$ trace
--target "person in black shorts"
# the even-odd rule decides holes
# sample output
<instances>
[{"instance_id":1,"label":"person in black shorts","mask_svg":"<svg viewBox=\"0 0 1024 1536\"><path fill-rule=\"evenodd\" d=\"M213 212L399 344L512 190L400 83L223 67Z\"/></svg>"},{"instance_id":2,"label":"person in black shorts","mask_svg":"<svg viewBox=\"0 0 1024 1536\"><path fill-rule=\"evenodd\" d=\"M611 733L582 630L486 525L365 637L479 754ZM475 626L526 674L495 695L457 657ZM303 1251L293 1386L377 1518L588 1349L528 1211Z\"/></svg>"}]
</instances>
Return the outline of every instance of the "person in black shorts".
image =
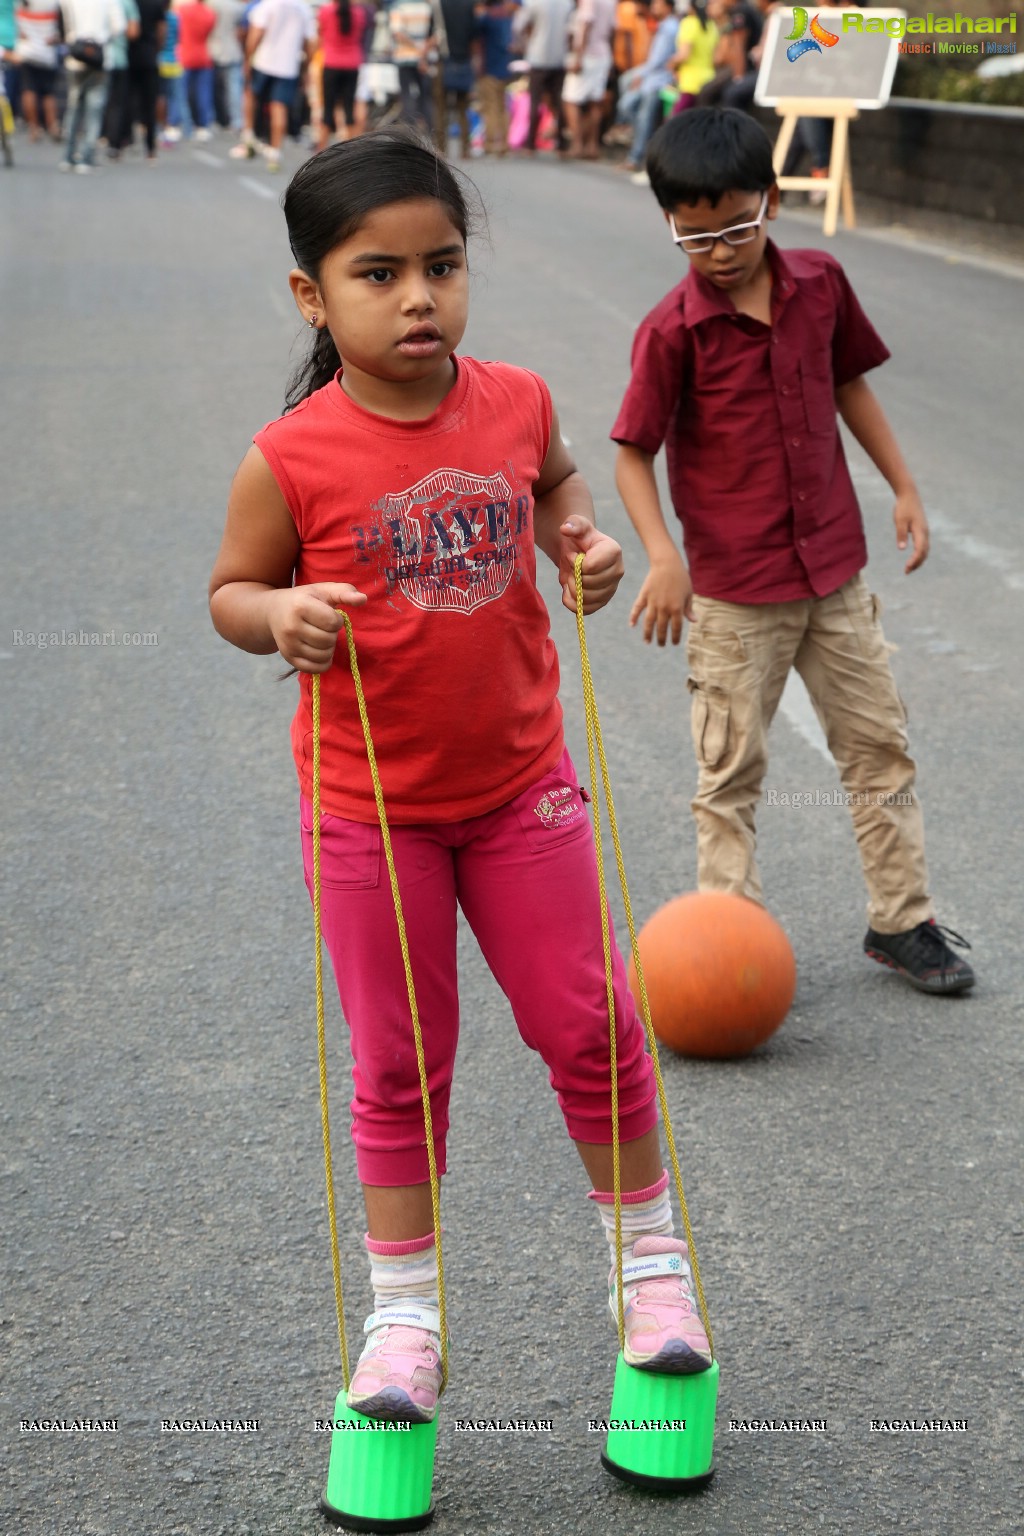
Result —
<instances>
[{"instance_id":1,"label":"person in black shorts","mask_svg":"<svg viewBox=\"0 0 1024 1536\"><path fill-rule=\"evenodd\" d=\"M40 114L47 133L54 139L59 139L60 133L57 105L57 70L58 60L56 45L60 38L57 0L22 0L13 9L13 21L16 31L14 53L9 62L18 66L20 90L20 111L28 128L30 142L35 142L41 135Z\"/></svg>"},{"instance_id":2,"label":"person in black shorts","mask_svg":"<svg viewBox=\"0 0 1024 1536\"><path fill-rule=\"evenodd\" d=\"M59 139L59 127L57 119L56 87L57 69L25 62L20 63L21 94L21 110L29 129L30 141L40 137L39 124L40 109L47 133L54 139Z\"/></svg>"},{"instance_id":3,"label":"person in black shorts","mask_svg":"<svg viewBox=\"0 0 1024 1536\"><path fill-rule=\"evenodd\" d=\"M347 130L356 126L356 89L358 78L358 69L329 69L325 66L323 75L324 126L329 130L331 125L337 125L339 110L343 117L344 129L338 128L338 138L349 137Z\"/></svg>"},{"instance_id":4,"label":"person in black shorts","mask_svg":"<svg viewBox=\"0 0 1024 1536\"><path fill-rule=\"evenodd\" d=\"M372 17L368 7L350 0L330 0L319 9L318 24L323 57L322 86L323 108L318 147L324 150L333 135L342 140L360 135L366 129L367 103L357 100L357 86L360 67L365 60L367 35L372 25Z\"/></svg>"}]
</instances>

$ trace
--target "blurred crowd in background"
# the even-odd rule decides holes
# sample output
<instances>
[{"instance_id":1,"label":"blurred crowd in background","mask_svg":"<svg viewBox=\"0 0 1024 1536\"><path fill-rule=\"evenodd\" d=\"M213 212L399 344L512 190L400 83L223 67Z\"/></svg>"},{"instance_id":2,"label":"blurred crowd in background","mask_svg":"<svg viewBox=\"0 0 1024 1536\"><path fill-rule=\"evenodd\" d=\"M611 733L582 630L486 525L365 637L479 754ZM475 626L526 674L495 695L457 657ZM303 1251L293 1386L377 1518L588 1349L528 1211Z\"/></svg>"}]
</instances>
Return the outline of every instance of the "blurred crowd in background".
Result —
<instances>
[{"instance_id":1,"label":"blurred crowd in background","mask_svg":"<svg viewBox=\"0 0 1024 1536\"><path fill-rule=\"evenodd\" d=\"M646 142L667 115L703 104L751 108L770 0L383 0L172 0L0 0L0 42L9 118L30 142L47 136L61 146L59 168L86 174L136 148L154 165L163 150L232 134L232 158L261 158L270 172L279 169L284 142L292 138L313 152L386 121L403 120L419 128L445 154L543 154L587 160L607 155L642 184ZM814 174L826 175L829 123L811 121L795 153L809 152Z\"/></svg>"}]
</instances>

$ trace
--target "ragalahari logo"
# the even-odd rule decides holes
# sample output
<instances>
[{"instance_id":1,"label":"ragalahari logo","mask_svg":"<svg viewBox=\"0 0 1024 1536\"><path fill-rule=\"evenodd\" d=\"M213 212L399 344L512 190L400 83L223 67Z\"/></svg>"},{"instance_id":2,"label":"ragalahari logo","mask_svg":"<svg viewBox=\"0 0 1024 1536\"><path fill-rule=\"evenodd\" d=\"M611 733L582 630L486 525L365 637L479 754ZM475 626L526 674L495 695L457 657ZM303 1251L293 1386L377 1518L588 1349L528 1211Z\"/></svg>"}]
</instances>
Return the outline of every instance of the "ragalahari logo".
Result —
<instances>
[{"instance_id":1,"label":"ragalahari logo","mask_svg":"<svg viewBox=\"0 0 1024 1536\"><path fill-rule=\"evenodd\" d=\"M839 41L838 35L830 32L822 25L817 14L810 23L810 37L803 36L808 29L808 11L802 7L795 7L793 14L793 29L786 39L791 44L786 53L789 62L794 63L801 57L811 51L821 52L823 48L833 48Z\"/></svg>"},{"instance_id":2,"label":"ragalahari logo","mask_svg":"<svg viewBox=\"0 0 1024 1536\"><path fill-rule=\"evenodd\" d=\"M972 18L957 12L952 16L937 16L931 12L919 17L867 15L860 11L848 10L842 13L842 37L848 33L876 35L881 34L898 40L900 53L1016 54L1016 41L1003 41L1000 35L1005 29L1014 39L1017 31L1017 15ZM805 7L793 7L793 29L785 40L790 44L785 53L792 64L809 52L834 48L841 38L821 25L820 15L815 15L808 28L809 12ZM901 40L912 34L936 34L936 42L906 44ZM971 41L959 42L959 34L967 34ZM948 34L956 34L958 41L947 41Z\"/></svg>"}]
</instances>

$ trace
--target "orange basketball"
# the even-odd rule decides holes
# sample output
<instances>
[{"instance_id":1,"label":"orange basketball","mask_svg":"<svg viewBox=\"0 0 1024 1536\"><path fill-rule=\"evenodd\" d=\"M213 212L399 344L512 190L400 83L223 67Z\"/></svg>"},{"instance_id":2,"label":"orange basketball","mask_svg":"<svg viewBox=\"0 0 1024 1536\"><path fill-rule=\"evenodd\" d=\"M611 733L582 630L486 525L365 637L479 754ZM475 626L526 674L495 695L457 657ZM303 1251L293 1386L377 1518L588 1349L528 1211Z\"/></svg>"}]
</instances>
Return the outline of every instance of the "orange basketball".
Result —
<instances>
[{"instance_id":1,"label":"orange basketball","mask_svg":"<svg viewBox=\"0 0 1024 1536\"><path fill-rule=\"evenodd\" d=\"M762 908L742 897L720 891L679 896L655 912L637 935L654 1031L659 1041L682 1055L703 1058L734 1058L744 1056L769 1037L786 1017L796 990L796 966L789 940L778 922ZM631 963L629 981L635 997L639 998L635 972Z\"/></svg>"}]
</instances>

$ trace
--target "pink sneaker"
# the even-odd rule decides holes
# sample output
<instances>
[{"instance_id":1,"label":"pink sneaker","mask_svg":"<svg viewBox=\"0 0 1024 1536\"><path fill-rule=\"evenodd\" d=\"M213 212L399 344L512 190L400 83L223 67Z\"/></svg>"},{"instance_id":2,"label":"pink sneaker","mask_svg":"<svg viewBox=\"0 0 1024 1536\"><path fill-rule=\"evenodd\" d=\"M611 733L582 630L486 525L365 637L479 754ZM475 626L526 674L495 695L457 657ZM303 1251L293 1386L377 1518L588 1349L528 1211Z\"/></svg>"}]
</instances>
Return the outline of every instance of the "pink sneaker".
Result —
<instances>
[{"instance_id":1,"label":"pink sneaker","mask_svg":"<svg viewBox=\"0 0 1024 1536\"><path fill-rule=\"evenodd\" d=\"M712 1362L710 1345L695 1301L686 1243L680 1239L653 1235L636 1238L630 1254L624 1251L623 1274L625 1334L624 1358L629 1366L663 1374L695 1373L708 1369ZM617 1321L616 1272L613 1266L610 1277L610 1308Z\"/></svg>"},{"instance_id":2,"label":"pink sneaker","mask_svg":"<svg viewBox=\"0 0 1024 1536\"><path fill-rule=\"evenodd\" d=\"M363 1328L368 1337L351 1381L346 1401L351 1409L370 1418L426 1424L435 1418L441 1386L440 1323L438 1308L411 1303L388 1306L370 1315Z\"/></svg>"}]
</instances>

